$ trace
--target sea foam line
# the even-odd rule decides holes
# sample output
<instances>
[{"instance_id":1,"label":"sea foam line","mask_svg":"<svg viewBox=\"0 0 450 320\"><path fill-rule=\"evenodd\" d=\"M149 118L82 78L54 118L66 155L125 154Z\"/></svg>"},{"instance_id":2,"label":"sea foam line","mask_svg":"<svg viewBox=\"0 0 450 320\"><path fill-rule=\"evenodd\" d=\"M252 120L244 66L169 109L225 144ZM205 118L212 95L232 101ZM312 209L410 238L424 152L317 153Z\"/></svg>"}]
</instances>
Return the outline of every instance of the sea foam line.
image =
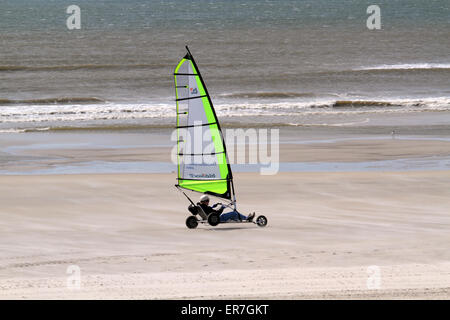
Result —
<instances>
[{"instance_id":1,"label":"sea foam line","mask_svg":"<svg viewBox=\"0 0 450 320\"><path fill-rule=\"evenodd\" d=\"M389 99L385 101L373 100L323 100L265 103L261 102L249 103L219 104L215 106L219 117L272 116L343 114L402 113L432 111L450 111L450 97L437 97L424 99ZM33 122L90 121L102 120L106 121L150 119L168 119L175 118L175 104L149 104L97 103L95 104L80 104L72 105L68 104L34 105L12 105L0 107L0 122L5 123Z\"/></svg>"},{"instance_id":2,"label":"sea foam line","mask_svg":"<svg viewBox=\"0 0 450 320\"><path fill-rule=\"evenodd\" d=\"M403 64L390 64L392 65L387 64L372 66L364 67L355 69L353 69L357 71L362 70L401 70L424 69L450 69L450 63L407 63Z\"/></svg>"}]
</instances>

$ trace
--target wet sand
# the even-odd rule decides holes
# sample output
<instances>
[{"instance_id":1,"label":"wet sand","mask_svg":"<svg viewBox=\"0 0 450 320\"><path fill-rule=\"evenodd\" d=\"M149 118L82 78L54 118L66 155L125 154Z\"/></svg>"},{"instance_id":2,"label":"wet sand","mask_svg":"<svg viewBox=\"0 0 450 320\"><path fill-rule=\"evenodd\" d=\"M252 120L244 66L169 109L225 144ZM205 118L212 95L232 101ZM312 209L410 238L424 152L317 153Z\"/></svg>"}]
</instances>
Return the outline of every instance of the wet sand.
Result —
<instances>
[{"instance_id":1,"label":"wet sand","mask_svg":"<svg viewBox=\"0 0 450 320\"><path fill-rule=\"evenodd\" d=\"M33 133L24 135L18 134L7 136L3 135L0 144L0 173L5 174L11 172L25 174L41 171L47 173L56 168L62 169L55 173L79 173L69 171L77 166L96 165L92 162L100 162L100 166L109 163L113 165L120 163L124 164L133 162L142 166L149 167L152 162L163 164L172 163L171 154L174 150L174 142L170 140L169 131L165 132L114 134L110 133L46 134ZM425 159L450 158L450 138L435 138L399 137L395 138L379 135L365 137L351 138L347 136L336 139L325 138L310 140L307 134L297 133L282 135L280 139L278 158L270 153L271 145L267 146L269 161L313 163L325 163L340 162L345 163L413 159ZM249 162L249 148L245 149L243 158L239 156L240 146L228 145L229 158L232 164ZM173 170L160 171L156 168L148 172L168 173ZM107 173L121 173L118 169L112 169ZM70 166L69 170L61 168Z\"/></svg>"}]
</instances>

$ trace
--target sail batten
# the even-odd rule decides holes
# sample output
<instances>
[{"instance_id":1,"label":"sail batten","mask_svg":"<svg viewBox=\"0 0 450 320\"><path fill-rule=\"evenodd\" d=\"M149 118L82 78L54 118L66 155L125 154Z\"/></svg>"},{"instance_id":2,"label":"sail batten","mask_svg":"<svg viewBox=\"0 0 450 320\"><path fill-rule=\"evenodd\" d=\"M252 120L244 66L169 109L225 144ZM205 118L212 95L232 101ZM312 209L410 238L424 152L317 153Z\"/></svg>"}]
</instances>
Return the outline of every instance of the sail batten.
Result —
<instances>
[{"instance_id":1,"label":"sail batten","mask_svg":"<svg viewBox=\"0 0 450 320\"><path fill-rule=\"evenodd\" d=\"M212 102L200 73L192 56L189 52L179 63L174 72L177 113L177 130L178 140L177 144L178 180L178 186L190 190L213 195L227 199L232 199L232 175L226 152L223 136Z\"/></svg>"}]
</instances>

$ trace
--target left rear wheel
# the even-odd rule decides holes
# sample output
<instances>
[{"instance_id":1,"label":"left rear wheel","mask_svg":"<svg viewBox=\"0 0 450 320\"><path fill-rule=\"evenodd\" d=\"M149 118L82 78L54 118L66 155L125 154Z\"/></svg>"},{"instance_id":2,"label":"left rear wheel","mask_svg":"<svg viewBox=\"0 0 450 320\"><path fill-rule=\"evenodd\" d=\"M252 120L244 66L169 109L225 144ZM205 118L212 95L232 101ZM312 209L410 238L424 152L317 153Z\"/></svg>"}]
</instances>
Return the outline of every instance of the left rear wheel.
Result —
<instances>
[{"instance_id":1,"label":"left rear wheel","mask_svg":"<svg viewBox=\"0 0 450 320\"><path fill-rule=\"evenodd\" d=\"M194 229L198 226L198 222L196 217L194 216L189 216L186 220L186 226L190 229Z\"/></svg>"}]
</instances>

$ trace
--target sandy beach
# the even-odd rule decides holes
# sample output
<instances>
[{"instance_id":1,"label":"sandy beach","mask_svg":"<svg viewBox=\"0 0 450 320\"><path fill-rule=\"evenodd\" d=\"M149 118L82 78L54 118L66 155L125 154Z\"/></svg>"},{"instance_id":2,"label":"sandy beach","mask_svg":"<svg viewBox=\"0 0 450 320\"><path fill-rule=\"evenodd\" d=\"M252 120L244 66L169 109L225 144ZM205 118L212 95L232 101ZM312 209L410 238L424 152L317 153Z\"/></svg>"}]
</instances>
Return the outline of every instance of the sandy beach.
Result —
<instances>
[{"instance_id":1,"label":"sandy beach","mask_svg":"<svg viewBox=\"0 0 450 320\"><path fill-rule=\"evenodd\" d=\"M444 299L450 300L450 72L449 1L382 1L376 4L359 1L141 1L81 1L77 4L60 1L0 1L0 84L0 299ZM196 191L186 191L197 202L203 192L231 198L236 190L237 210L246 215L255 212L269 219L265 229L253 224L200 224L196 230L186 228L189 201L174 187L176 183ZM233 177L234 188L226 181ZM211 204L225 200L212 198Z\"/></svg>"},{"instance_id":2,"label":"sandy beach","mask_svg":"<svg viewBox=\"0 0 450 320\"><path fill-rule=\"evenodd\" d=\"M173 174L112 174L0 175L0 271L0 299L175 299L179 298L206 299L329 299L387 298L392 299L447 299L450 295L450 253L448 249L450 221L450 170L413 170L394 172L281 172L272 176L262 176L257 173L243 172L235 176L240 211L244 213L255 211L268 217L269 225L265 228L249 225L226 224L215 227L203 225L192 231L185 227L187 200L174 189L175 178ZM444 156L449 154L449 141L425 141L362 140L357 142L320 143L300 146L284 145L281 152L283 161L321 161L336 157L341 161L356 161L402 157ZM67 267L77 265L81 272L81 289L67 288ZM122 158L141 154L132 148L121 152ZM92 158L92 150L86 152L77 150L77 157ZM144 158L155 151L141 150ZM315 151L306 155L306 149Z\"/></svg>"}]
</instances>

